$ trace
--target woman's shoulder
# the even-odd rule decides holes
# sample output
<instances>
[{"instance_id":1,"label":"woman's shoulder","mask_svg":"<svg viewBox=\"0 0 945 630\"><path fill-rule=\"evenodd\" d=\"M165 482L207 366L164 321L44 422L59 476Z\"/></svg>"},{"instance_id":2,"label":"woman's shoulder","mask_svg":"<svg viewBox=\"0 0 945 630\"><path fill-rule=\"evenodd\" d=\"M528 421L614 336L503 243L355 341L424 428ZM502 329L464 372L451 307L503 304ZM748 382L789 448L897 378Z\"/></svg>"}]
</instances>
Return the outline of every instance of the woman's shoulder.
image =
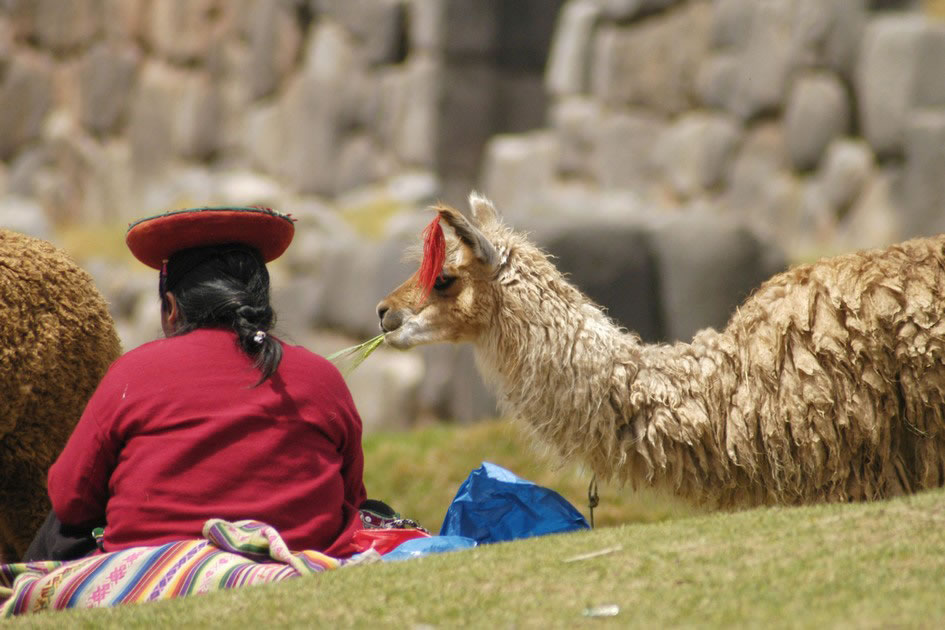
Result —
<instances>
[{"instance_id":1,"label":"woman's shoulder","mask_svg":"<svg viewBox=\"0 0 945 630\"><path fill-rule=\"evenodd\" d=\"M334 364L321 355L314 352L303 346L290 343L280 339L283 347L283 358L291 363L330 372L336 372L338 371Z\"/></svg>"},{"instance_id":2,"label":"woman's shoulder","mask_svg":"<svg viewBox=\"0 0 945 630\"><path fill-rule=\"evenodd\" d=\"M113 369L136 370L158 365L165 365L168 360L180 359L184 355L191 353L203 354L219 343L214 343L216 337L227 337L227 331L212 331L200 329L182 335L156 339L138 346L122 354L112 365Z\"/></svg>"}]
</instances>

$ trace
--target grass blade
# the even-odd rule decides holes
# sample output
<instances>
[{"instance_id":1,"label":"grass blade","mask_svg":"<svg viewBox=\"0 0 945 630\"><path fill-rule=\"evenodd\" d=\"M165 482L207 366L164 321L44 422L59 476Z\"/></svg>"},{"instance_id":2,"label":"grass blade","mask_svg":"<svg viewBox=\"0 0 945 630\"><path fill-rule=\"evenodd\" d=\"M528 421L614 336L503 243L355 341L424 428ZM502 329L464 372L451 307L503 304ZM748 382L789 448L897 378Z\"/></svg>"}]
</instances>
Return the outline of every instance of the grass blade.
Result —
<instances>
[{"instance_id":1,"label":"grass blade","mask_svg":"<svg viewBox=\"0 0 945 630\"><path fill-rule=\"evenodd\" d=\"M326 357L330 361L336 365L345 377L349 375L383 343L385 335L382 333L368 340L356 345L342 349Z\"/></svg>"}]
</instances>

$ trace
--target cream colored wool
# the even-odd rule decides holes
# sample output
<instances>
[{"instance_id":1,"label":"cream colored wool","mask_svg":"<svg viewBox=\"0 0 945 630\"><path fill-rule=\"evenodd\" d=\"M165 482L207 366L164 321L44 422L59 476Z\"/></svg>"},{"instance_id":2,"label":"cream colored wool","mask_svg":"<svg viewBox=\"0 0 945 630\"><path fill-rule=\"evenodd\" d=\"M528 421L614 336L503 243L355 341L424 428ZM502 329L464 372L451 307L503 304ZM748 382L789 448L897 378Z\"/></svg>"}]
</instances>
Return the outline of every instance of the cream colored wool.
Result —
<instances>
[{"instance_id":1,"label":"cream colored wool","mask_svg":"<svg viewBox=\"0 0 945 630\"><path fill-rule=\"evenodd\" d=\"M0 228L0 372L0 559L19 560L50 508L46 490L46 471L60 452L91 395L110 363L120 354L120 343L106 304L89 275L50 243Z\"/></svg>"},{"instance_id":2,"label":"cream colored wool","mask_svg":"<svg viewBox=\"0 0 945 630\"><path fill-rule=\"evenodd\" d=\"M438 207L442 220L454 229L444 275L456 279L421 303L415 281L409 279L378 305L387 342L401 349L432 342L471 342L484 379L495 387L503 411L523 421L566 460L581 460L603 479L662 487L719 507L876 499L944 485L945 469L945 236L913 240L885 249L855 253L800 266L771 278L739 307L724 330L702 329L689 344L649 345L619 327L562 276L539 249L503 224L489 201L472 194L473 222L452 208Z\"/></svg>"}]
</instances>

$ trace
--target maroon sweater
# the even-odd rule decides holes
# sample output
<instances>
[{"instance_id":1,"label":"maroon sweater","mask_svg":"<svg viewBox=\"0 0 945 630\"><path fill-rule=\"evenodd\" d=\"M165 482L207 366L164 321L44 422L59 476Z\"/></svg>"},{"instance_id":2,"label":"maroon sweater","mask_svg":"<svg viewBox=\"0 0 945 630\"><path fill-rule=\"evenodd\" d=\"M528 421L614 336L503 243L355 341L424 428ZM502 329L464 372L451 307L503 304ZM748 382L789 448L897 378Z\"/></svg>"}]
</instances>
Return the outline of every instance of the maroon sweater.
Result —
<instances>
[{"instance_id":1,"label":"maroon sweater","mask_svg":"<svg viewBox=\"0 0 945 630\"><path fill-rule=\"evenodd\" d=\"M366 497L363 481L362 424L341 374L328 361L300 347L283 344L283 359L274 377L253 388L260 375L249 358L238 349L234 332L203 328L184 335L148 343L122 356L112 365L89 402L66 447L48 473L48 490L56 515L64 524L79 525L107 522L104 545L108 551L198 537L207 518L262 520L276 528L292 550L316 549L338 557L351 555L350 539L360 527L358 507Z\"/></svg>"}]
</instances>

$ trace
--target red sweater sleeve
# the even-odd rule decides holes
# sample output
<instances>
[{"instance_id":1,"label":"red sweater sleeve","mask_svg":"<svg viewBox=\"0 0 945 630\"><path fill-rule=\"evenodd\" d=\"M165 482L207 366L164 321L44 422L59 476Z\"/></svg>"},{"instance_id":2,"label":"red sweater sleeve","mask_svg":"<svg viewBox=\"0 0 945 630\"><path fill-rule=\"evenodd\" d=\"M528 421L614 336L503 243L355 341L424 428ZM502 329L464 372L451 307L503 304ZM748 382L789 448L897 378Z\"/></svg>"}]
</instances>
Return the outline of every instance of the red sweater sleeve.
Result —
<instances>
[{"instance_id":1,"label":"red sweater sleeve","mask_svg":"<svg viewBox=\"0 0 945 630\"><path fill-rule=\"evenodd\" d=\"M107 374L91 398L64 449L48 472L48 491L55 514L63 524L74 525L100 524L105 522L105 510L108 494L108 480L115 465L118 451L111 428L115 420L117 405L120 395L114 391Z\"/></svg>"}]
</instances>

